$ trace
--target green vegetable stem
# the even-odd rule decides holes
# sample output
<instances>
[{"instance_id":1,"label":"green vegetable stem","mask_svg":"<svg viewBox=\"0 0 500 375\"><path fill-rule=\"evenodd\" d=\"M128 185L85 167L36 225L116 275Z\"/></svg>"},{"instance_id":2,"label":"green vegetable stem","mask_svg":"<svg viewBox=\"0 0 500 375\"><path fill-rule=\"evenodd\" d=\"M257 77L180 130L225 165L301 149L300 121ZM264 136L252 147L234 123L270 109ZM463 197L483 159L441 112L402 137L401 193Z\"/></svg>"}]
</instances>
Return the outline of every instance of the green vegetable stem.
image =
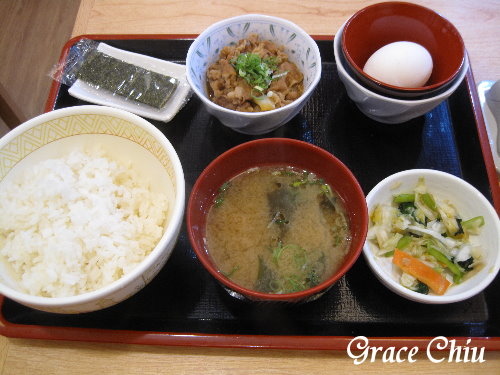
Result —
<instances>
[{"instance_id":1,"label":"green vegetable stem","mask_svg":"<svg viewBox=\"0 0 500 375\"><path fill-rule=\"evenodd\" d=\"M445 265L454 275L454 282L458 284L463 276L463 273L461 269L454 263L444 254L435 248L431 246L427 246L427 253L432 256L439 262Z\"/></svg>"},{"instance_id":2,"label":"green vegetable stem","mask_svg":"<svg viewBox=\"0 0 500 375\"><path fill-rule=\"evenodd\" d=\"M405 203L414 202L415 200L415 194L400 194L396 196L395 196L393 200L396 203Z\"/></svg>"},{"instance_id":3,"label":"green vegetable stem","mask_svg":"<svg viewBox=\"0 0 500 375\"><path fill-rule=\"evenodd\" d=\"M478 233L479 228L483 226L485 224L484 217L482 216L477 216L466 221L462 221L461 224L462 228L470 233L474 234Z\"/></svg>"},{"instance_id":4,"label":"green vegetable stem","mask_svg":"<svg viewBox=\"0 0 500 375\"><path fill-rule=\"evenodd\" d=\"M405 235L399 240L396 246L399 250L403 250L405 248L410 244L412 240L411 236L407 235Z\"/></svg>"},{"instance_id":5,"label":"green vegetable stem","mask_svg":"<svg viewBox=\"0 0 500 375\"><path fill-rule=\"evenodd\" d=\"M436 204L434 199L431 194L427 193L421 195L421 199L424 204L429 208L434 211L436 210Z\"/></svg>"}]
</instances>

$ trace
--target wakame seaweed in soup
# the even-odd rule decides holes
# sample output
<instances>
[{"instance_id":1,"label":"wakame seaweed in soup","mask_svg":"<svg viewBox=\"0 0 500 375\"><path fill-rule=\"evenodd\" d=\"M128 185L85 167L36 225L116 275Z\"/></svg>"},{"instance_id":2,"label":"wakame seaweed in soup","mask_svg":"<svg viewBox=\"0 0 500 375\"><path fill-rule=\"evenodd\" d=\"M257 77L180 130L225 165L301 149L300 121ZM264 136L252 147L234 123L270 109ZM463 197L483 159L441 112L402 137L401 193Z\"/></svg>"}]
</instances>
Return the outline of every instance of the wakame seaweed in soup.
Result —
<instances>
[{"instance_id":1,"label":"wakame seaweed in soup","mask_svg":"<svg viewBox=\"0 0 500 375\"><path fill-rule=\"evenodd\" d=\"M312 173L289 167L265 167L250 169L222 185L208 214L206 231L207 247L209 253L220 271L234 282L243 287L261 292L278 294L298 292L315 286L326 280L340 267L347 252L351 241L349 225L342 200L324 181Z\"/></svg>"}]
</instances>

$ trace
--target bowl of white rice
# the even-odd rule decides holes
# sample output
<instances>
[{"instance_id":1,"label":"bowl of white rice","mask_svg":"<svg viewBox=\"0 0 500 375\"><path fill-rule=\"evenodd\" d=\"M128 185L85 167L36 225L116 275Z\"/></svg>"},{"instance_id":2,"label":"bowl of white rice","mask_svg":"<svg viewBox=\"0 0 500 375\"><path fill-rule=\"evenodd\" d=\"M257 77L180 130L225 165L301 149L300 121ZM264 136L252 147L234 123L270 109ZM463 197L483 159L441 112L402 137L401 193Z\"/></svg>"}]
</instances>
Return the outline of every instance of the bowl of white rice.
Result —
<instances>
[{"instance_id":1,"label":"bowl of white rice","mask_svg":"<svg viewBox=\"0 0 500 375\"><path fill-rule=\"evenodd\" d=\"M49 112L25 122L0 139L0 294L27 306L44 311L60 313L81 313L103 309L118 303L134 295L151 281L166 263L176 243L183 219L185 199L185 183L182 167L177 154L168 139L148 121L122 110L100 106L78 106Z\"/></svg>"}]
</instances>

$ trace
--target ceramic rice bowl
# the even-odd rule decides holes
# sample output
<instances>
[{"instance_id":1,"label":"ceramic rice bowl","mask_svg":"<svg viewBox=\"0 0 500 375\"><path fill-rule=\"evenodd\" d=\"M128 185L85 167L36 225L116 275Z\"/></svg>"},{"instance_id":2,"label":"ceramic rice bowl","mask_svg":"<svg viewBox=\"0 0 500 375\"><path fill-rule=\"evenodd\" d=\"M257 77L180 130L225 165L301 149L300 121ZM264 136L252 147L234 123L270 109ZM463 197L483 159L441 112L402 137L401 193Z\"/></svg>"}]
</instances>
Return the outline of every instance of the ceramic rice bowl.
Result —
<instances>
[{"instance_id":1,"label":"ceramic rice bowl","mask_svg":"<svg viewBox=\"0 0 500 375\"><path fill-rule=\"evenodd\" d=\"M91 147L97 144L102 148L108 158L124 163L131 162L132 166L140 164L141 168L134 168L140 178L151 182L150 191L166 193L170 204L165 227L155 247L133 268L115 281L96 290L66 297L48 297L31 295L20 288L17 277L13 277L5 261L0 261L0 294L29 307L45 311L59 313L80 313L98 310L114 305L130 297L146 286L162 268L169 258L177 239L183 218L185 198L185 186L183 172L179 159L173 147L163 134L150 123L136 115L114 108L98 106L79 106L57 110L41 115L22 124L0 139L0 192L9 180L44 160L64 157L74 149Z\"/></svg>"}]
</instances>

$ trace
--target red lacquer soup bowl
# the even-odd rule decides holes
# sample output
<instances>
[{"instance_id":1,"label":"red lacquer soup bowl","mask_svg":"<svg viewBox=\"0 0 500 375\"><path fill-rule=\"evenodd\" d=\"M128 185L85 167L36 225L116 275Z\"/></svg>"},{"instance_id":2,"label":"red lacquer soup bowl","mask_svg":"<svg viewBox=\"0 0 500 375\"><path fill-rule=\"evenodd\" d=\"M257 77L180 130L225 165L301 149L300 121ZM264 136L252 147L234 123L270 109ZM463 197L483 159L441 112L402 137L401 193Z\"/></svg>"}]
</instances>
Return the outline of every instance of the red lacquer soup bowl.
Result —
<instances>
[{"instance_id":1,"label":"red lacquer soup bowl","mask_svg":"<svg viewBox=\"0 0 500 375\"><path fill-rule=\"evenodd\" d=\"M354 14L345 24L341 40L342 50L346 60L356 77L369 87L381 93L389 93L403 97L414 96L434 92L450 85L457 76L464 64L465 54L465 48L463 40L459 32L452 23L431 9L416 4L405 2L382 2L365 7ZM394 86L380 81L364 72L363 67L371 55L383 46L397 41L405 41L417 43L427 49L433 59L433 71L428 81L423 87L404 87Z\"/></svg>"},{"instance_id":2,"label":"red lacquer soup bowl","mask_svg":"<svg viewBox=\"0 0 500 375\"><path fill-rule=\"evenodd\" d=\"M199 260L208 271L232 296L242 299L258 301L286 301L290 302L309 301L320 297L352 267L360 254L367 234L368 216L365 195L353 174L340 160L327 151L309 143L292 139L278 138L266 138L245 143L226 151L209 164L196 181L189 198L186 217L189 240ZM288 166L311 172L324 179L343 201L349 224L351 237L350 246L339 268L325 281L309 289L293 293L281 294L263 293L243 287L233 282L220 271L209 254L206 243L206 223L208 213L222 185L229 180L251 168L267 166Z\"/></svg>"}]
</instances>

